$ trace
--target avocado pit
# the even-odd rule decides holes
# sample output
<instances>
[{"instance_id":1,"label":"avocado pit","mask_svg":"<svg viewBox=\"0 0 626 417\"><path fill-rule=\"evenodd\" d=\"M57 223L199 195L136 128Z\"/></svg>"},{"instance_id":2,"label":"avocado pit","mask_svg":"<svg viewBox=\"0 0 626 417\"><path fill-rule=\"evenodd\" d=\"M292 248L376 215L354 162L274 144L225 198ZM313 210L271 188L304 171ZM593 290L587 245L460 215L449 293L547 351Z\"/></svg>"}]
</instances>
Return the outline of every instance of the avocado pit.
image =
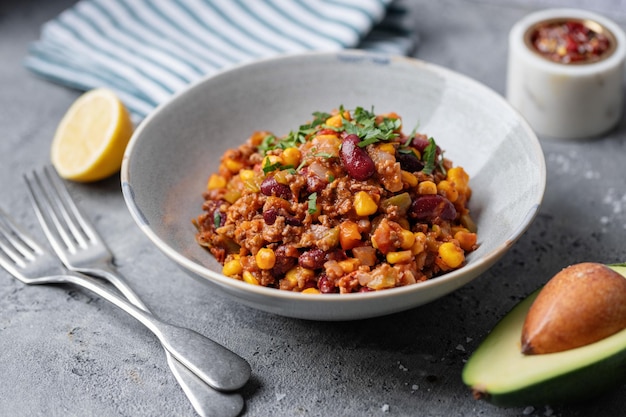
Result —
<instances>
[{"instance_id":1,"label":"avocado pit","mask_svg":"<svg viewBox=\"0 0 626 417\"><path fill-rule=\"evenodd\" d=\"M622 275L602 264L587 262L570 266L557 273L543 288L533 303L523 324L521 341L522 353L526 355L533 355L560 352L591 344L614 334L626 328L626 281Z\"/></svg>"}]
</instances>

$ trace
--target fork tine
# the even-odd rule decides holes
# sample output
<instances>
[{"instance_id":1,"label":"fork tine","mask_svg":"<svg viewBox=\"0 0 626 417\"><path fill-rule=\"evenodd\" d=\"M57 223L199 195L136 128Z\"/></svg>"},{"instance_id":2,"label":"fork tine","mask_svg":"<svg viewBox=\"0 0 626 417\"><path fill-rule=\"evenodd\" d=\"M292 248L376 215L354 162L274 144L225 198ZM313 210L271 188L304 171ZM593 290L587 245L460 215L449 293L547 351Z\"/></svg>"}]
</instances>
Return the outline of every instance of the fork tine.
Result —
<instances>
[{"instance_id":1,"label":"fork tine","mask_svg":"<svg viewBox=\"0 0 626 417\"><path fill-rule=\"evenodd\" d=\"M0 248L5 256L4 257L7 262L6 258L9 258L13 264L23 268L26 264L25 260L32 261L35 259L35 254L39 254L43 253L43 249L14 223L4 211L0 208L0 234L3 238L0 242ZM1 263L5 268L8 266L4 263Z\"/></svg>"},{"instance_id":2,"label":"fork tine","mask_svg":"<svg viewBox=\"0 0 626 417\"><path fill-rule=\"evenodd\" d=\"M84 246L86 244L80 233L75 232L75 227L63 207L55 200L50 196L52 191L50 186L46 187L43 185L40 176L33 170L31 180L26 174L24 177L31 199L33 207L43 229L45 234L53 245L64 246L71 251L76 250L76 246ZM64 221L60 220L59 216L62 216ZM67 224L67 230L64 225Z\"/></svg>"},{"instance_id":3,"label":"fork tine","mask_svg":"<svg viewBox=\"0 0 626 417\"><path fill-rule=\"evenodd\" d=\"M45 165L43 169L46 178L51 186L50 189L56 192L54 197L59 208L62 208L63 217L69 222L70 218L76 221L71 223L74 234L82 236L86 240L93 241L100 240L99 236L89 221L88 221L74 201L67 188L55 172Z\"/></svg>"}]
</instances>

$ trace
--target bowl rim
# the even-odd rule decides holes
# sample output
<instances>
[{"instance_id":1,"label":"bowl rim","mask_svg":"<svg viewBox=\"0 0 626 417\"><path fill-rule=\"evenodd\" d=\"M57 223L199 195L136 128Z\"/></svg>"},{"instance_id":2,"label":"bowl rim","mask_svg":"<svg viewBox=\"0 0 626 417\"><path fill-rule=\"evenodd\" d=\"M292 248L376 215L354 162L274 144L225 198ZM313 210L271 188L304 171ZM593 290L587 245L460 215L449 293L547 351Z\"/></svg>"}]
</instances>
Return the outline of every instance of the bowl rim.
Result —
<instances>
[{"instance_id":1,"label":"bowl rim","mask_svg":"<svg viewBox=\"0 0 626 417\"><path fill-rule=\"evenodd\" d=\"M528 123L520 113L508 103L504 97L491 88L468 76L445 67L416 58L348 49L334 52L317 51L298 53L289 53L238 64L201 78L175 94L168 100L161 104L144 119L134 132L125 150L120 173L123 197L134 221L153 244L167 256L188 271L205 280L224 288L228 287L257 296L266 297L288 301L302 301L328 304L357 302L380 299L398 295L406 295L455 281L461 277L468 276L469 281L484 272L485 268L496 262L528 229L539 212L545 193L547 176L545 159L539 139ZM166 107L193 88L223 74L274 61L279 62L283 60L334 56L339 57L378 60L383 59L392 64L399 62L422 66L429 70L460 81L482 91L492 99L507 107L517 116L519 124L531 140L531 149L538 165L538 176L537 193L524 218L502 243L477 259L473 259L466 265L461 268L419 283L377 291L342 294L304 294L299 292L285 291L274 288L253 285L227 277L206 267L179 253L156 234L144 219L141 210L135 203L129 169L133 151L142 136L143 131L152 119L157 118Z\"/></svg>"}]
</instances>

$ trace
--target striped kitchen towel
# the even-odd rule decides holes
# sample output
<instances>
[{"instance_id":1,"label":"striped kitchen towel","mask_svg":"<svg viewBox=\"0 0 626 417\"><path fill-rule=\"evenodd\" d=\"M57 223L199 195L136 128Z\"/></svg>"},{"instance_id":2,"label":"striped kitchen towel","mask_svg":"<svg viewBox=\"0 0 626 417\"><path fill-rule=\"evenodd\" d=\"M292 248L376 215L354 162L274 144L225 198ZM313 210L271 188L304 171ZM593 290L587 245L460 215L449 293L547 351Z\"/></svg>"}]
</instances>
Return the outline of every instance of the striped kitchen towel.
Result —
<instances>
[{"instance_id":1,"label":"striped kitchen towel","mask_svg":"<svg viewBox=\"0 0 626 417\"><path fill-rule=\"evenodd\" d=\"M351 48L359 48L391 54L409 54L414 47L415 40L408 25L402 8L393 4L393 0L80 0L72 7L43 25L40 39L32 44L25 61L26 67L42 77L82 90L106 86L116 92L132 113L135 121L139 121L157 106L195 80L237 64L281 54L318 50L329 51Z\"/></svg>"}]
</instances>

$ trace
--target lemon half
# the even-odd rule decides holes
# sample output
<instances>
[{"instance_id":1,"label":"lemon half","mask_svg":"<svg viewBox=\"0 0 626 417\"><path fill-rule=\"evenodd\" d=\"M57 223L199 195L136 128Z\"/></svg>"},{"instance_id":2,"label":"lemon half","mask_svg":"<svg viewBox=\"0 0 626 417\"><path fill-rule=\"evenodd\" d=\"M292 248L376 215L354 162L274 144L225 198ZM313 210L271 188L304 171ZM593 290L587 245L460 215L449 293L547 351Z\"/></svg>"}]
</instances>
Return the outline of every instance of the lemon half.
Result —
<instances>
[{"instance_id":1,"label":"lemon half","mask_svg":"<svg viewBox=\"0 0 626 417\"><path fill-rule=\"evenodd\" d=\"M133 133L133 126L129 113L124 105L114 92L104 88L99 88L87 92L80 96L70 107L57 127L51 146L51 162L61 177L78 182L88 182L100 180L109 177L120 170L125 149Z\"/></svg>"}]
</instances>

